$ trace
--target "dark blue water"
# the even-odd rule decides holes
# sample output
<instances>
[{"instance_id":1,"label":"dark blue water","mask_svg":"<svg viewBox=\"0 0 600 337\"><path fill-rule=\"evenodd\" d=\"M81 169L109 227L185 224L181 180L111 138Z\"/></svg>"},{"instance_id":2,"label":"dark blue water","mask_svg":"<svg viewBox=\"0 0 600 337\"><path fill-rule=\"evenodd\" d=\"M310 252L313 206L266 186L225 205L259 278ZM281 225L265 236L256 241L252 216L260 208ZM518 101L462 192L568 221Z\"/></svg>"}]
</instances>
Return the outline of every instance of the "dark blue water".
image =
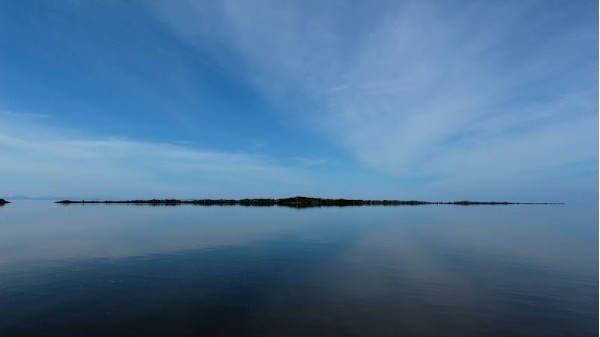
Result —
<instances>
[{"instance_id":1,"label":"dark blue water","mask_svg":"<svg viewBox=\"0 0 600 337\"><path fill-rule=\"evenodd\" d=\"M368 207L309 209L181 206L169 207L110 205L56 205L46 201L18 201L0 208L0 336L573 336L598 336L598 211L596 207L560 206L470 206Z\"/></svg>"}]
</instances>

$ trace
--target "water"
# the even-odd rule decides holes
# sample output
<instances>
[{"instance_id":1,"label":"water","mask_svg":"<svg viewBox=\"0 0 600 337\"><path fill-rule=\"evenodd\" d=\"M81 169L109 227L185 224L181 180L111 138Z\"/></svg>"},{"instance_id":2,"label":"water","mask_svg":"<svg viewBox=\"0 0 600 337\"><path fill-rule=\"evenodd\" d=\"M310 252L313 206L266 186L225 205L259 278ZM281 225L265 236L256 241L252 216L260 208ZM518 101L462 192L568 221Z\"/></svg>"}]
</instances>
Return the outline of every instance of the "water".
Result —
<instances>
[{"instance_id":1,"label":"water","mask_svg":"<svg viewBox=\"0 0 600 337\"><path fill-rule=\"evenodd\" d=\"M77 205L62 206L46 201L18 201L0 208L0 336L443 336L598 336L598 212L596 207L560 206L444 206L321 208L311 209L177 206Z\"/></svg>"}]
</instances>

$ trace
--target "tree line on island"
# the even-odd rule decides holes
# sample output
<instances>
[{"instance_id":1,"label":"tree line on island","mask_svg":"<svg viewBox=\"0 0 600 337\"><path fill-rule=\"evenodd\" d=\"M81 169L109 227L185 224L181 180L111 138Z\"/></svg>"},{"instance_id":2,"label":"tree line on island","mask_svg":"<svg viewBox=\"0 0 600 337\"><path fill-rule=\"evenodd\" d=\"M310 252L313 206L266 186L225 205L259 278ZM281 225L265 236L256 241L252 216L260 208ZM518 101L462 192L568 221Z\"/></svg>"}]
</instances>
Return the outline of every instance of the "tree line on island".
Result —
<instances>
[{"instance_id":1,"label":"tree line on island","mask_svg":"<svg viewBox=\"0 0 600 337\"><path fill-rule=\"evenodd\" d=\"M129 204L152 205L190 205L213 206L279 206L297 208L323 207L364 206L408 206L431 205L457 205L461 206L482 205L506 205L529 204L561 204L559 203L543 203L521 202L493 201L459 201L437 202L410 200L372 200L350 199L333 199L305 197L297 196L297 197L274 199L263 198L253 199L193 199L189 200L169 199L127 200L65 200L57 201L56 203L68 205L69 204Z\"/></svg>"}]
</instances>

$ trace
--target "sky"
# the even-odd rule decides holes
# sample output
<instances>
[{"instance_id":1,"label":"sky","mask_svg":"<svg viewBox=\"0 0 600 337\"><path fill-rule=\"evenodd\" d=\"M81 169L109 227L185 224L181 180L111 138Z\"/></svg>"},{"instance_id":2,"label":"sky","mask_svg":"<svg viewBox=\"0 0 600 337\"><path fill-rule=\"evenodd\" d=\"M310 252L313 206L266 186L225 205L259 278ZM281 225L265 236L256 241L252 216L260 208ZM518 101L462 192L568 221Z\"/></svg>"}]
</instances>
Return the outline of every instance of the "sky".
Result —
<instances>
[{"instance_id":1,"label":"sky","mask_svg":"<svg viewBox=\"0 0 600 337\"><path fill-rule=\"evenodd\" d=\"M97 198L226 198L307 196L381 199L554 201L571 202L598 201L598 1L280 1L270 0L36 1L0 1L0 197Z\"/></svg>"}]
</instances>

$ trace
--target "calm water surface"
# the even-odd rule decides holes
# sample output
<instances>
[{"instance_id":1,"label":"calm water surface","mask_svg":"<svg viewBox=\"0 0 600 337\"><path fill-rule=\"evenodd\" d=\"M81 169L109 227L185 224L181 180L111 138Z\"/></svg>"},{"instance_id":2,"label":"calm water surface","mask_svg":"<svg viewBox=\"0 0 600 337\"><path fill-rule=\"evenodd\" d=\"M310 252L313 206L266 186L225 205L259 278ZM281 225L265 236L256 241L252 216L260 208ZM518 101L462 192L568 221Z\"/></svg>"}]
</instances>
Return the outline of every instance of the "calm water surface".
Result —
<instances>
[{"instance_id":1,"label":"calm water surface","mask_svg":"<svg viewBox=\"0 0 600 337\"><path fill-rule=\"evenodd\" d=\"M47 201L18 201L0 208L0 336L462 336L598 336L598 207L558 206L443 206L323 208L310 209L176 206L166 207L114 205L56 205Z\"/></svg>"}]
</instances>

